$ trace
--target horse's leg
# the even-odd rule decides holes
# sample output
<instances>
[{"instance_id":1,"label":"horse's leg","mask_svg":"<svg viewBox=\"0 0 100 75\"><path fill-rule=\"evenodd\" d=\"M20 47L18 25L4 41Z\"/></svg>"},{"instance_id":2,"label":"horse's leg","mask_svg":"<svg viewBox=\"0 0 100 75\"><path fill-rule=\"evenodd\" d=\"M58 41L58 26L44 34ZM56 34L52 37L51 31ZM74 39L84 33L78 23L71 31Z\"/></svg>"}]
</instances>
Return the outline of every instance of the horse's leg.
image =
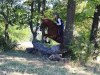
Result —
<instances>
[{"instance_id":1,"label":"horse's leg","mask_svg":"<svg viewBox=\"0 0 100 75\"><path fill-rule=\"evenodd\" d=\"M47 33L44 38L45 43L50 43L50 41L48 37L49 37Z\"/></svg>"},{"instance_id":2,"label":"horse's leg","mask_svg":"<svg viewBox=\"0 0 100 75\"><path fill-rule=\"evenodd\" d=\"M46 38L48 37L44 36L43 37L43 42L46 42Z\"/></svg>"}]
</instances>

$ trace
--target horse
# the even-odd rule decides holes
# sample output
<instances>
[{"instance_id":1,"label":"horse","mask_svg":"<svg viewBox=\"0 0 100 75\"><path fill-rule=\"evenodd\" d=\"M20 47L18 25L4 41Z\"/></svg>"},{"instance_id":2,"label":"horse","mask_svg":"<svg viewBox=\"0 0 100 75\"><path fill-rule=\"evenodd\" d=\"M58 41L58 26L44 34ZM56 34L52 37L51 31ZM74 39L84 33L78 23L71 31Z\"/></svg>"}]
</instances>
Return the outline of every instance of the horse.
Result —
<instances>
[{"instance_id":1,"label":"horse","mask_svg":"<svg viewBox=\"0 0 100 75\"><path fill-rule=\"evenodd\" d=\"M42 19L41 25L40 26L40 30L41 28L42 32L44 32L43 36L46 37L48 37L59 43L63 43L63 36L60 35L59 32L60 27L57 25L56 26L56 22L55 24L52 20L48 19ZM45 29L47 29L47 33L45 33Z\"/></svg>"}]
</instances>

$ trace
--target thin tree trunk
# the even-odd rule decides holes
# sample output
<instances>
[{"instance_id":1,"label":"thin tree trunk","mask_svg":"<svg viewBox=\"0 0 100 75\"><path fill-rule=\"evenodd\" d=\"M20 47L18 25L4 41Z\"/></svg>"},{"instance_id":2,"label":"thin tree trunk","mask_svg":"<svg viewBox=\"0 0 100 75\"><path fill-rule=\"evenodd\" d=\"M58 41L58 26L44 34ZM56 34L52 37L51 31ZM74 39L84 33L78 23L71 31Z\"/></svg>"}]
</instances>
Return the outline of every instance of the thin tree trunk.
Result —
<instances>
[{"instance_id":1,"label":"thin tree trunk","mask_svg":"<svg viewBox=\"0 0 100 75\"><path fill-rule=\"evenodd\" d=\"M38 0L38 13L40 13L41 3L41 2L42 1Z\"/></svg>"},{"instance_id":2,"label":"thin tree trunk","mask_svg":"<svg viewBox=\"0 0 100 75\"><path fill-rule=\"evenodd\" d=\"M34 1L32 0L31 7L31 13L29 23L30 28L32 35L34 34L33 27L32 18L33 20L33 14L34 8L33 10Z\"/></svg>"},{"instance_id":3,"label":"thin tree trunk","mask_svg":"<svg viewBox=\"0 0 100 75\"><path fill-rule=\"evenodd\" d=\"M44 13L46 4L46 0L43 0L42 3L42 14L44 17Z\"/></svg>"},{"instance_id":4,"label":"thin tree trunk","mask_svg":"<svg viewBox=\"0 0 100 75\"><path fill-rule=\"evenodd\" d=\"M8 43L9 39L9 33L8 32L9 24L5 24L5 32L4 30L5 38L5 42Z\"/></svg>"},{"instance_id":5,"label":"thin tree trunk","mask_svg":"<svg viewBox=\"0 0 100 75\"><path fill-rule=\"evenodd\" d=\"M96 12L95 10L94 15L92 26L90 37L90 41L94 43L94 47L97 48L98 48L98 44L96 38L97 40L97 35L99 23L99 21L100 17L99 19L100 13L100 6L99 4L96 8Z\"/></svg>"},{"instance_id":6,"label":"thin tree trunk","mask_svg":"<svg viewBox=\"0 0 100 75\"><path fill-rule=\"evenodd\" d=\"M75 12L76 4L75 0L68 0L67 10L67 14L66 25L64 35L64 47L70 48L69 47L69 46L71 43L73 39L73 34L74 24Z\"/></svg>"},{"instance_id":7,"label":"thin tree trunk","mask_svg":"<svg viewBox=\"0 0 100 75\"><path fill-rule=\"evenodd\" d=\"M31 7L31 13L29 23L30 28L33 38L33 40L36 40L37 32L38 28L38 24L35 31L33 31L33 21L32 23L34 9L33 7L34 5L34 0L32 0Z\"/></svg>"},{"instance_id":8,"label":"thin tree trunk","mask_svg":"<svg viewBox=\"0 0 100 75\"><path fill-rule=\"evenodd\" d=\"M9 33L8 32L9 24L11 24L8 19L9 15L9 10L7 6L7 11L6 9L7 15L2 11L1 13L4 18L5 24L5 28L4 32L5 38L5 42L8 43L9 39Z\"/></svg>"},{"instance_id":9,"label":"thin tree trunk","mask_svg":"<svg viewBox=\"0 0 100 75\"><path fill-rule=\"evenodd\" d=\"M9 22L8 18L9 16L9 8L7 6L7 17L8 23L5 24L5 38L7 43L9 40L9 32L8 34Z\"/></svg>"},{"instance_id":10,"label":"thin tree trunk","mask_svg":"<svg viewBox=\"0 0 100 75\"><path fill-rule=\"evenodd\" d=\"M42 13L41 11L42 15L43 16L45 17L44 13L46 4L46 0L43 0L42 3ZM44 38L43 40L45 32L45 31L46 30L42 29L42 42L44 42Z\"/></svg>"},{"instance_id":11,"label":"thin tree trunk","mask_svg":"<svg viewBox=\"0 0 100 75\"><path fill-rule=\"evenodd\" d=\"M37 32L39 24L37 23L36 29L34 30L33 35L33 40L36 40L37 34Z\"/></svg>"}]
</instances>

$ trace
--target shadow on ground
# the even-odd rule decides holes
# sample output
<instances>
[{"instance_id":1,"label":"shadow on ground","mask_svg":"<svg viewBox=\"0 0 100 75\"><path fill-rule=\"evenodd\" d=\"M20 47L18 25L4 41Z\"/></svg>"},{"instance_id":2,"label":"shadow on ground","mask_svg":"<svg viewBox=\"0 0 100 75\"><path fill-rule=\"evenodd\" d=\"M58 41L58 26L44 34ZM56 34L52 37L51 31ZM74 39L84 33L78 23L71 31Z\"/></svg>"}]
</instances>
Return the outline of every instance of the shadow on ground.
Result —
<instances>
[{"instance_id":1,"label":"shadow on ground","mask_svg":"<svg viewBox=\"0 0 100 75\"><path fill-rule=\"evenodd\" d=\"M42 57L39 55L33 54L35 55L31 54L30 54L24 51L10 51L8 52L4 52L0 53L0 75L2 74L3 75L13 75L13 73L18 73L26 75L28 74L29 75L66 75L68 74L67 69L66 69L62 67L61 68L62 63L57 64L57 62L52 62L45 58L46 57Z\"/></svg>"},{"instance_id":2,"label":"shadow on ground","mask_svg":"<svg viewBox=\"0 0 100 75\"><path fill-rule=\"evenodd\" d=\"M19 50L15 51L1 52L0 55L0 75L92 75L91 73L86 73L82 71L82 72L75 72L76 70L74 69L70 69L68 64L63 62L51 61L47 59L47 58L37 54L38 53L34 54L30 54L25 51ZM94 75L94 73L97 75L99 75L100 74L99 69L96 73L91 71L91 70L88 69L89 67L87 69L83 69L87 72L89 71L93 73L93 74ZM65 68L65 64L67 65ZM80 71L80 69L78 70L79 71Z\"/></svg>"}]
</instances>

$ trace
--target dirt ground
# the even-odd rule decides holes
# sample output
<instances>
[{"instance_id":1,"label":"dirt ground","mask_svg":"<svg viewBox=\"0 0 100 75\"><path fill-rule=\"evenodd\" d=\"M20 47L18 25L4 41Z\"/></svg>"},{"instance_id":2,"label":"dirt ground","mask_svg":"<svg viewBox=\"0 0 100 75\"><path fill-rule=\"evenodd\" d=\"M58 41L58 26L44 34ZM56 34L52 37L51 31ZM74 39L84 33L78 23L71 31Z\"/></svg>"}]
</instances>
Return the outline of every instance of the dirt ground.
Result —
<instances>
[{"instance_id":1,"label":"dirt ground","mask_svg":"<svg viewBox=\"0 0 100 75\"><path fill-rule=\"evenodd\" d=\"M0 53L0 75L100 75L100 63L98 62L93 61L91 62L86 63L86 65L84 66L81 65L76 62L74 64L74 62L69 60L65 61L51 61L47 58L46 57L36 53L37 54L30 54L28 53L24 50L11 50L13 51L1 52ZM78 64L75 64L76 63Z\"/></svg>"}]
</instances>

